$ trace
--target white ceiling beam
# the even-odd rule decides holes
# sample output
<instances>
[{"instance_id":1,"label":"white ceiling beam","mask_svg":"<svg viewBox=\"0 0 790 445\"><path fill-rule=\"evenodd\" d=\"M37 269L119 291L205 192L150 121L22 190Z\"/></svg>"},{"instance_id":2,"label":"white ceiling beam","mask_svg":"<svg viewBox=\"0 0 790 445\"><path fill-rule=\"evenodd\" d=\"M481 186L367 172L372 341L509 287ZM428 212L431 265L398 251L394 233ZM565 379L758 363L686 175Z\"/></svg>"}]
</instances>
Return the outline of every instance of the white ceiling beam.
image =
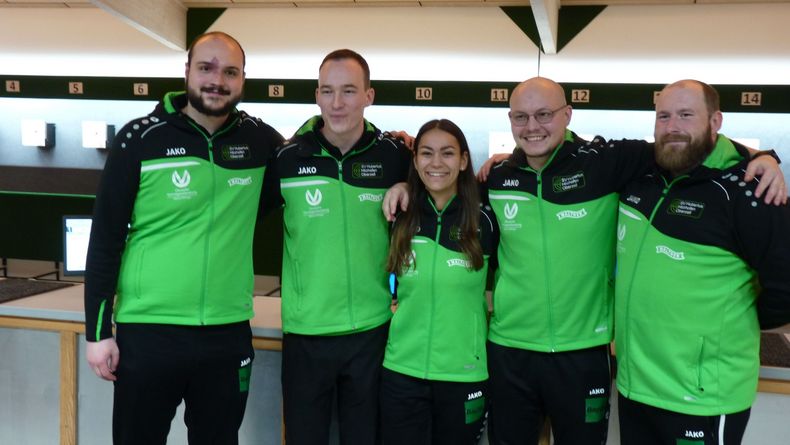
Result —
<instances>
[{"instance_id":1,"label":"white ceiling beam","mask_svg":"<svg viewBox=\"0 0 790 445\"><path fill-rule=\"evenodd\" d=\"M185 50L187 46L186 38L187 30L187 8L178 0L138 0L134 1L122 0L91 0L92 4L106 11L168 47L177 50Z\"/></svg>"},{"instance_id":2,"label":"white ceiling beam","mask_svg":"<svg viewBox=\"0 0 790 445\"><path fill-rule=\"evenodd\" d=\"M545 54L557 54L558 16L560 5L560 0L530 0L530 5L535 19L543 50Z\"/></svg>"}]
</instances>

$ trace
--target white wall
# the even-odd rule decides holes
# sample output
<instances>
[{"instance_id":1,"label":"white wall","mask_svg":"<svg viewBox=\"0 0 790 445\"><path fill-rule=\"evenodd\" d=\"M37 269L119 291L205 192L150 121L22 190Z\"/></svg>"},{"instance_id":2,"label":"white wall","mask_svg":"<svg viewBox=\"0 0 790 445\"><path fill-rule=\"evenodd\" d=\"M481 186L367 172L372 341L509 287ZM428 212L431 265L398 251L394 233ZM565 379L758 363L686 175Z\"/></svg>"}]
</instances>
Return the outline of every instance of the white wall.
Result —
<instances>
[{"instance_id":1,"label":"white wall","mask_svg":"<svg viewBox=\"0 0 790 445\"><path fill-rule=\"evenodd\" d=\"M495 80L518 81L538 74L538 49L498 7L362 7L354 8L230 8L211 27L236 35L248 53L248 76L254 78L314 78L322 55L333 49L348 46L361 52L370 61L374 79L464 80ZM541 56L540 74L564 82L623 82L662 83L693 76L710 83L783 84L790 82L790 25L790 4L731 5L609 6L557 55ZM1 8L0 13L0 74L143 76L182 76L184 54L167 48L100 9Z\"/></svg>"}]
</instances>

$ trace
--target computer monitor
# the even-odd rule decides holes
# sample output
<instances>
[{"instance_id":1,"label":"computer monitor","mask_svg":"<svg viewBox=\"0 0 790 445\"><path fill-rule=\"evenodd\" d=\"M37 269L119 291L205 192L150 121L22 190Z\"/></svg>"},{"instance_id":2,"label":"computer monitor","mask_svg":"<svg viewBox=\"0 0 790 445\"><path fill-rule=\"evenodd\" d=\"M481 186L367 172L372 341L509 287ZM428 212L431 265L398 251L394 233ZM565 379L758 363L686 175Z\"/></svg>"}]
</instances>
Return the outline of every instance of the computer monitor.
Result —
<instances>
[{"instance_id":1,"label":"computer monitor","mask_svg":"<svg viewBox=\"0 0 790 445\"><path fill-rule=\"evenodd\" d=\"M85 271L86 259L92 220L90 216L78 215L68 215L63 217L63 275L83 275Z\"/></svg>"}]
</instances>

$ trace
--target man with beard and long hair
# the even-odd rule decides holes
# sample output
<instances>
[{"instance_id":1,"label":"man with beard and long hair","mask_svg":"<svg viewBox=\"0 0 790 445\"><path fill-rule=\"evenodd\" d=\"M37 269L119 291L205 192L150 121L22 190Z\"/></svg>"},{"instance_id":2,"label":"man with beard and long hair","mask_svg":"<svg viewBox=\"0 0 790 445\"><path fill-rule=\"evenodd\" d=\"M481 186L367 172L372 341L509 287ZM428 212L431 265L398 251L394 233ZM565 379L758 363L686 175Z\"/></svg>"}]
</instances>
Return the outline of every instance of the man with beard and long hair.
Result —
<instances>
[{"instance_id":1,"label":"man with beard and long hair","mask_svg":"<svg viewBox=\"0 0 790 445\"><path fill-rule=\"evenodd\" d=\"M790 277L786 269L790 259L790 208L770 206L755 197L755 184L743 181L749 156L746 148L718 133L722 123L718 94L712 87L699 81L684 80L666 86L656 101L655 141L656 169L629 184L621 194L617 235L617 268L615 311L621 444L655 445L673 443L734 445L741 443L758 384L760 329L772 328L790 322Z\"/></svg>"},{"instance_id":2,"label":"man with beard and long hair","mask_svg":"<svg viewBox=\"0 0 790 445\"><path fill-rule=\"evenodd\" d=\"M130 121L119 133L108 156L96 198L87 263L85 294L87 361L98 377L114 382L113 443L122 444L165 445L176 407L184 400L189 444L236 444L246 405L253 355L249 320L253 315L252 299L253 285L252 243L265 169L276 147L284 141L280 134L263 122L235 109L243 94L245 55L239 43L226 33L212 32L197 37L189 49L185 74L187 92L168 93L150 115ZM117 325L113 338L112 315Z\"/></svg>"}]
</instances>

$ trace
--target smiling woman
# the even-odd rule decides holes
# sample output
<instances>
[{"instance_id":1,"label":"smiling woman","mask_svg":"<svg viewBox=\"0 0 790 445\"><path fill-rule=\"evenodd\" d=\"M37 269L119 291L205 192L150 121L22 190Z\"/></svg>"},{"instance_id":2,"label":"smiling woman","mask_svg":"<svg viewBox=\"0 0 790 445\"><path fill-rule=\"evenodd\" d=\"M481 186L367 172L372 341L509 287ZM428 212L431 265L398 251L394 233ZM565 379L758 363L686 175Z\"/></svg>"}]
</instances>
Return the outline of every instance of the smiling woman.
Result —
<instances>
[{"instance_id":1,"label":"smiling woman","mask_svg":"<svg viewBox=\"0 0 790 445\"><path fill-rule=\"evenodd\" d=\"M399 303L390 326L381 385L382 433L384 444L476 444L485 422L488 373L485 346L487 327L486 301L484 292L489 259L495 250L497 230L493 216L480 208L480 200L471 164L468 144L462 131L451 121L444 119L427 122L419 131L414 142L416 149L408 178L411 198L407 209L394 223L388 266L394 277L392 290Z\"/></svg>"}]
</instances>

